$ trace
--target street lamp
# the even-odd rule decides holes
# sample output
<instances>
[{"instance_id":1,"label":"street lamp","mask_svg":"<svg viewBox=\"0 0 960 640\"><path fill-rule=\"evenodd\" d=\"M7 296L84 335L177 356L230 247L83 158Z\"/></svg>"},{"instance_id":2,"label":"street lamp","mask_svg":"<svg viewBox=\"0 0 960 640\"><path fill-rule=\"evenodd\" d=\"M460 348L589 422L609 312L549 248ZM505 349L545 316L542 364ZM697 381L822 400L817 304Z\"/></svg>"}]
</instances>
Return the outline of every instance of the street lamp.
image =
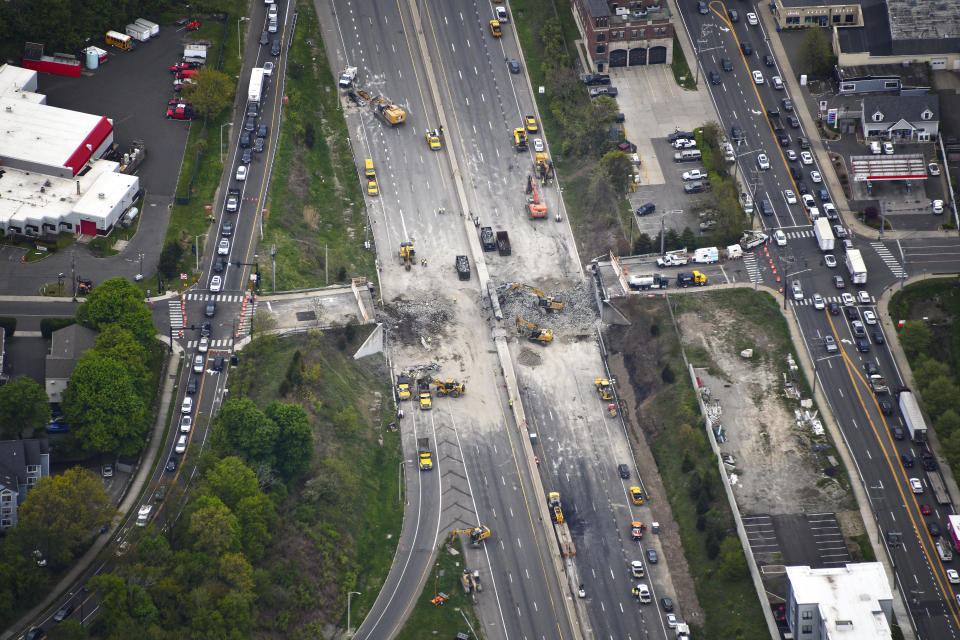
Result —
<instances>
[{"instance_id":1,"label":"street lamp","mask_svg":"<svg viewBox=\"0 0 960 640\"><path fill-rule=\"evenodd\" d=\"M140 252L138 253L139 263L139 269L135 279L139 282L143 279L143 267L142 269L143 263L144 253Z\"/></svg>"},{"instance_id":2,"label":"street lamp","mask_svg":"<svg viewBox=\"0 0 960 640\"><path fill-rule=\"evenodd\" d=\"M209 234L201 234L196 236L195 237L195 246L196 266L196 270L199 271L199 250L198 241L199 237L207 238Z\"/></svg>"},{"instance_id":3,"label":"street lamp","mask_svg":"<svg viewBox=\"0 0 960 640\"><path fill-rule=\"evenodd\" d=\"M277 251L276 245L272 245L270 251L271 258L272 262L272 292L275 292L276 282L276 270L275 259Z\"/></svg>"},{"instance_id":4,"label":"street lamp","mask_svg":"<svg viewBox=\"0 0 960 640\"><path fill-rule=\"evenodd\" d=\"M221 153L221 165L224 161L224 148L222 132L224 127L233 125L233 121L228 123L221 124L220 131Z\"/></svg>"},{"instance_id":5,"label":"street lamp","mask_svg":"<svg viewBox=\"0 0 960 640\"><path fill-rule=\"evenodd\" d=\"M351 596L355 594L356 595L361 595L361 592L354 592L350 591L352 592L348 592L348 616L347 635L352 637L350 620L351 622L351 607L350 609L351 601Z\"/></svg>"},{"instance_id":6,"label":"street lamp","mask_svg":"<svg viewBox=\"0 0 960 640\"><path fill-rule=\"evenodd\" d=\"M241 22L246 22L250 21L250 18L242 16L238 18L238 58L242 57L241 50L242 32L241 34L240 26Z\"/></svg>"},{"instance_id":7,"label":"street lamp","mask_svg":"<svg viewBox=\"0 0 960 640\"><path fill-rule=\"evenodd\" d=\"M63 281L65 276L64 272L60 272L57 277L58 279L58 296L62 296L63 291L62 290Z\"/></svg>"}]
</instances>

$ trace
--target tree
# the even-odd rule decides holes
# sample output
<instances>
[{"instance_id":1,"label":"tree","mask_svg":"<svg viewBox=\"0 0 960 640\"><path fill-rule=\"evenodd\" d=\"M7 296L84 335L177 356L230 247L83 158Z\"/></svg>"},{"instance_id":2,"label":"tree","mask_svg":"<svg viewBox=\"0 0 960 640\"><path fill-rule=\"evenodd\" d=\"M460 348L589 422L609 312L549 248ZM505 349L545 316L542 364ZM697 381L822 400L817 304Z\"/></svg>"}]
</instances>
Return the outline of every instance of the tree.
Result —
<instances>
[{"instance_id":1,"label":"tree","mask_svg":"<svg viewBox=\"0 0 960 640\"><path fill-rule=\"evenodd\" d=\"M21 375L0 387L0 426L4 437L8 439L21 438L24 431L28 429L41 429L50 419L50 409L49 400L43 387L33 379Z\"/></svg>"},{"instance_id":2,"label":"tree","mask_svg":"<svg viewBox=\"0 0 960 640\"><path fill-rule=\"evenodd\" d=\"M63 408L65 417L74 429L81 444L85 449L100 452L111 452L121 455L135 455L143 448L147 429L147 411L143 400L129 372L123 364L101 355L94 349L82 355L70 377L67 387L63 394Z\"/></svg>"},{"instance_id":3,"label":"tree","mask_svg":"<svg viewBox=\"0 0 960 640\"><path fill-rule=\"evenodd\" d=\"M929 357L923 357L918 364L913 367L913 376L918 388L922 389L928 386L931 381L939 377L946 377L950 376L950 370L948 365L933 358Z\"/></svg>"},{"instance_id":4,"label":"tree","mask_svg":"<svg viewBox=\"0 0 960 640\"><path fill-rule=\"evenodd\" d=\"M254 587L253 569L248 561L242 554L236 553L226 553L220 559L218 573L221 580L233 590L238 591L243 594L251 595Z\"/></svg>"},{"instance_id":5,"label":"tree","mask_svg":"<svg viewBox=\"0 0 960 640\"><path fill-rule=\"evenodd\" d=\"M77 309L77 318L79 322L96 330L102 330L112 324L118 324L130 330L140 344L146 346L152 344L156 331L149 309L144 305L142 293L131 283L123 278L113 278L103 282L87 296L87 301Z\"/></svg>"},{"instance_id":6,"label":"tree","mask_svg":"<svg viewBox=\"0 0 960 640\"><path fill-rule=\"evenodd\" d=\"M152 391L145 388L150 376L150 372L146 364L142 348L130 330L118 324L106 326L96 338L94 347L101 357L111 359L122 364L127 370L135 386L141 390L141 396L152 397Z\"/></svg>"},{"instance_id":7,"label":"tree","mask_svg":"<svg viewBox=\"0 0 960 640\"><path fill-rule=\"evenodd\" d=\"M747 575L745 558L742 546L737 538L731 536L727 536L720 542L720 548L718 568L718 572L727 580L732 581L737 580Z\"/></svg>"},{"instance_id":8,"label":"tree","mask_svg":"<svg viewBox=\"0 0 960 640\"><path fill-rule=\"evenodd\" d=\"M701 130L701 137L706 145L713 149L718 149L722 138L722 130L719 124L713 120L704 124Z\"/></svg>"},{"instance_id":9,"label":"tree","mask_svg":"<svg viewBox=\"0 0 960 640\"><path fill-rule=\"evenodd\" d=\"M266 494L258 493L257 495L244 498L240 501L235 511L240 524L242 546L244 554L252 561L256 561L262 558L272 539L271 532L275 526L277 518L274 503Z\"/></svg>"},{"instance_id":10,"label":"tree","mask_svg":"<svg viewBox=\"0 0 960 640\"><path fill-rule=\"evenodd\" d=\"M960 394L960 390L954 382L948 377L938 377L931 381L927 386L921 390L925 407L927 411L935 421L940 417L949 409L956 406L957 399Z\"/></svg>"},{"instance_id":11,"label":"tree","mask_svg":"<svg viewBox=\"0 0 960 640\"><path fill-rule=\"evenodd\" d=\"M825 77L829 75L835 62L836 57L834 56L831 44L827 36L823 30L818 28L809 28L801 44L800 56L805 72L816 77Z\"/></svg>"},{"instance_id":12,"label":"tree","mask_svg":"<svg viewBox=\"0 0 960 640\"><path fill-rule=\"evenodd\" d=\"M217 424L229 444L244 455L248 461L271 462L277 437L277 426L248 398L230 400L222 405L217 418Z\"/></svg>"},{"instance_id":13,"label":"tree","mask_svg":"<svg viewBox=\"0 0 960 640\"><path fill-rule=\"evenodd\" d=\"M600 165L601 170L606 174L606 178L615 192L621 193L625 193L631 181L633 172L633 165L632 161L628 155L622 151L617 150L608 152L601 158Z\"/></svg>"},{"instance_id":14,"label":"tree","mask_svg":"<svg viewBox=\"0 0 960 640\"><path fill-rule=\"evenodd\" d=\"M949 465L953 469L960 468L960 430L956 430L946 438L941 439L942 448Z\"/></svg>"},{"instance_id":15,"label":"tree","mask_svg":"<svg viewBox=\"0 0 960 640\"><path fill-rule=\"evenodd\" d=\"M91 472L80 467L73 467L59 475L41 478L28 493L18 512L19 523L16 532L27 548L37 548L54 564L66 564L71 559L73 551L81 547L104 522L108 522L116 513L101 479Z\"/></svg>"},{"instance_id":16,"label":"tree","mask_svg":"<svg viewBox=\"0 0 960 640\"><path fill-rule=\"evenodd\" d=\"M284 404L277 402L273 402L266 407L265 413L276 425L279 431L275 453L276 460L275 465L279 473L288 480L293 478L308 466L313 454L314 443L312 430L306 413L301 406L294 404Z\"/></svg>"},{"instance_id":17,"label":"tree","mask_svg":"<svg viewBox=\"0 0 960 640\"><path fill-rule=\"evenodd\" d=\"M252 470L241 462L239 458L231 456L221 460L205 474L204 480L209 490L229 508L235 510L240 501L247 497L254 496L260 493L255 474Z\"/></svg>"},{"instance_id":18,"label":"tree","mask_svg":"<svg viewBox=\"0 0 960 640\"><path fill-rule=\"evenodd\" d=\"M178 270L179 262L183 255L183 247L178 241L174 240L169 242L163 246L160 254L157 268L159 273L168 279L174 279L178 274Z\"/></svg>"},{"instance_id":19,"label":"tree","mask_svg":"<svg viewBox=\"0 0 960 640\"><path fill-rule=\"evenodd\" d=\"M233 102L235 83L231 77L215 69L209 68L202 68L194 77L196 84L185 85L184 90L189 96L195 110L204 118L210 118L217 115Z\"/></svg>"},{"instance_id":20,"label":"tree","mask_svg":"<svg viewBox=\"0 0 960 640\"><path fill-rule=\"evenodd\" d=\"M240 551L239 524L237 518L224 503L214 496L202 496L194 503L194 511L190 514L188 531L193 541L193 548L199 551L205 551L218 557L228 551Z\"/></svg>"},{"instance_id":21,"label":"tree","mask_svg":"<svg viewBox=\"0 0 960 640\"><path fill-rule=\"evenodd\" d=\"M913 358L926 353L930 343L931 338L929 330L925 325L917 321L906 321L900 329L898 334L901 345L908 357Z\"/></svg>"},{"instance_id":22,"label":"tree","mask_svg":"<svg viewBox=\"0 0 960 640\"><path fill-rule=\"evenodd\" d=\"M935 421L934 426L938 436L941 440L947 438L960 429L960 415L952 407L944 411Z\"/></svg>"}]
</instances>

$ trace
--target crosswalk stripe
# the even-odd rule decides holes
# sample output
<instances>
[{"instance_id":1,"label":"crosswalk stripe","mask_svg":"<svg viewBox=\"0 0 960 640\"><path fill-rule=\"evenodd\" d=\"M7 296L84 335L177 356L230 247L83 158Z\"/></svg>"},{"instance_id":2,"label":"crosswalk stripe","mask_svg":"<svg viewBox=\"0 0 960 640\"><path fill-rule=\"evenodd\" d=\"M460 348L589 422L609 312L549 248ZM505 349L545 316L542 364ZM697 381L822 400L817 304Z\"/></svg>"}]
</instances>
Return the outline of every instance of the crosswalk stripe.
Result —
<instances>
[{"instance_id":1,"label":"crosswalk stripe","mask_svg":"<svg viewBox=\"0 0 960 640\"><path fill-rule=\"evenodd\" d=\"M906 276L906 273L903 267L889 249L882 242L871 242L870 244L893 274L898 279Z\"/></svg>"}]
</instances>

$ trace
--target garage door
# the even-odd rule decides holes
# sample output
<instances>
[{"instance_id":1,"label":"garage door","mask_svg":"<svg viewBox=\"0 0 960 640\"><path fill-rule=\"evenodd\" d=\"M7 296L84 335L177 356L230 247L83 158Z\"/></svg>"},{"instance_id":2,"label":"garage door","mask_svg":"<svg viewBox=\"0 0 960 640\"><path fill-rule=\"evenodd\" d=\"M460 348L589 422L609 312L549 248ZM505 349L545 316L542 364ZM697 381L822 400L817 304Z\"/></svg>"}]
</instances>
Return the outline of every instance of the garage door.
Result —
<instances>
[{"instance_id":1,"label":"garage door","mask_svg":"<svg viewBox=\"0 0 960 640\"><path fill-rule=\"evenodd\" d=\"M610 52L610 56L609 67L625 67L627 64L627 51L620 49L618 50L614 50Z\"/></svg>"},{"instance_id":2,"label":"garage door","mask_svg":"<svg viewBox=\"0 0 960 640\"><path fill-rule=\"evenodd\" d=\"M629 62L630 66L645 65L647 62L647 52L646 48L637 48L631 49L629 53Z\"/></svg>"},{"instance_id":3,"label":"garage door","mask_svg":"<svg viewBox=\"0 0 960 640\"><path fill-rule=\"evenodd\" d=\"M667 53L667 47L661 46L650 47L648 59L649 64L662 64L666 63Z\"/></svg>"},{"instance_id":4,"label":"garage door","mask_svg":"<svg viewBox=\"0 0 960 640\"><path fill-rule=\"evenodd\" d=\"M96 235L97 233L96 223L92 221L83 221L83 219L80 223L80 233L84 235Z\"/></svg>"}]
</instances>

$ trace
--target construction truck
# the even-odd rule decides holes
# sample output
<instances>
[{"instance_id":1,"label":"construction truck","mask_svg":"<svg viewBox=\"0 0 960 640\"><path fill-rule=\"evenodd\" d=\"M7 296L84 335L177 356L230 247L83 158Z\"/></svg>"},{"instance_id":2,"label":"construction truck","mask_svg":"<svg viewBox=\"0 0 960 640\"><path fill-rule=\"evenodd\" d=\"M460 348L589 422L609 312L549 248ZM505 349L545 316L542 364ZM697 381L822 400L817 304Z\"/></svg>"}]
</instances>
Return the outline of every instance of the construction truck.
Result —
<instances>
[{"instance_id":1,"label":"construction truck","mask_svg":"<svg viewBox=\"0 0 960 640\"><path fill-rule=\"evenodd\" d=\"M421 410L432 410L432 398L431 396L429 380L421 378L417 380L419 405Z\"/></svg>"},{"instance_id":2,"label":"construction truck","mask_svg":"<svg viewBox=\"0 0 960 640\"><path fill-rule=\"evenodd\" d=\"M432 470L433 466L432 459L432 455L429 438L419 438L417 441L418 447L419 467L419 471Z\"/></svg>"},{"instance_id":3,"label":"construction truck","mask_svg":"<svg viewBox=\"0 0 960 640\"><path fill-rule=\"evenodd\" d=\"M411 395L410 382L410 377L402 373L397 376L397 387L396 385L398 400L409 400Z\"/></svg>"},{"instance_id":4,"label":"construction truck","mask_svg":"<svg viewBox=\"0 0 960 640\"><path fill-rule=\"evenodd\" d=\"M653 275L643 276L631 275L628 279L628 287L632 290L664 289L668 287L670 279L660 274L651 274Z\"/></svg>"},{"instance_id":5,"label":"construction truck","mask_svg":"<svg viewBox=\"0 0 960 640\"><path fill-rule=\"evenodd\" d=\"M497 20L490 20L489 23L490 30L493 37L502 37L502 31L500 22Z\"/></svg>"},{"instance_id":6,"label":"construction truck","mask_svg":"<svg viewBox=\"0 0 960 640\"><path fill-rule=\"evenodd\" d=\"M450 541L452 542L458 534L469 534L471 543L475 546L479 546L480 542L490 537L491 531L487 526L480 524L478 526L470 529L453 529Z\"/></svg>"},{"instance_id":7,"label":"construction truck","mask_svg":"<svg viewBox=\"0 0 960 640\"><path fill-rule=\"evenodd\" d=\"M539 327L532 323L525 321L516 315L517 333L525 333L528 340L534 342L545 344L552 342L553 338L553 334L552 330ZM525 329L530 330L525 332Z\"/></svg>"},{"instance_id":8,"label":"construction truck","mask_svg":"<svg viewBox=\"0 0 960 640\"><path fill-rule=\"evenodd\" d=\"M342 88L350 88L356 78L357 72L357 67L346 67L343 71L339 79L339 86Z\"/></svg>"},{"instance_id":9,"label":"construction truck","mask_svg":"<svg viewBox=\"0 0 960 640\"><path fill-rule=\"evenodd\" d=\"M614 392L611 380L600 378L594 380L595 387L601 399L605 401L614 400Z\"/></svg>"},{"instance_id":10,"label":"construction truck","mask_svg":"<svg viewBox=\"0 0 960 640\"><path fill-rule=\"evenodd\" d=\"M642 522L638 521L633 521L631 524L631 536L632 540L641 540L644 532L646 528Z\"/></svg>"},{"instance_id":11,"label":"construction truck","mask_svg":"<svg viewBox=\"0 0 960 640\"><path fill-rule=\"evenodd\" d=\"M558 311L562 311L564 307L564 303L553 296L548 296L541 291L529 285L521 283L511 283L506 285L503 292L498 299L502 305L507 297L519 289L527 289L538 297L538 305L542 308L549 312Z\"/></svg>"},{"instance_id":12,"label":"construction truck","mask_svg":"<svg viewBox=\"0 0 960 640\"><path fill-rule=\"evenodd\" d=\"M474 570L464 569L461 576L461 584L464 590L464 592L468 594L482 591L482 585L480 579L479 570Z\"/></svg>"},{"instance_id":13,"label":"construction truck","mask_svg":"<svg viewBox=\"0 0 960 640\"><path fill-rule=\"evenodd\" d=\"M399 253L401 264L405 266L405 269L409 271L411 268L412 262L415 255L415 249L413 243L409 241L401 242Z\"/></svg>"},{"instance_id":14,"label":"construction truck","mask_svg":"<svg viewBox=\"0 0 960 640\"><path fill-rule=\"evenodd\" d=\"M434 379L430 382L437 388L437 396L442 397L449 395L452 397L458 397L465 394L466 389L464 384L453 379L439 380L441 379Z\"/></svg>"},{"instance_id":15,"label":"construction truck","mask_svg":"<svg viewBox=\"0 0 960 640\"><path fill-rule=\"evenodd\" d=\"M685 288L689 286L705 286L708 281L707 276L701 272L696 270L692 272L682 272L677 275L677 283L680 287Z\"/></svg>"},{"instance_id":16,"label":"construction truck","mask_svg":"<svg viewBox=\"0 0 960 640\"><path fill-rule=\"evenodd\" d=\"M516 152L522 152L527 151L528 147L527 140L527 134L525 128L522 127L514 129L513 134L514 144Z\"/></svg>"},{"instance_id":17,"label":"construction truck","mask_svg":"<svg viewBox=\"0 0 960 640\"><path fill-rule=\"evenodd\" d=\"M889 387L886 385L885 380L881 375L876 374L869 376L869 384L872 390L876 395L880 395L889 393Z\"/></svg>"},{"instance_id":18,"label":"construction truck","mask_svg":"<svg viewBox=\"0 0 960 640\"><path fill-rule=\"evenodd\" d=\"M750 250L763 245L767 243L768 239L768 235L758 231L746 230L743 234L739 242L741 248L745 251Z\"/></svg>"},{"instance_id":19,"label":"construction truck","mask_svg":"<svg viewBox=\"0 0 960 640\"><path fill-rule=\"evenodd\" d=\"M430 150L439 150L442 148L441 135L441 131L437 129L427 130L425 134L426 141Z\"/></svg>"},{"instance_id":20,"label":"construction truck","mask_svg":"<svg viewBox=\"0 0 960 640\"><path fill-rule=\"evenodd\" d=\"M395 126L404 123L406 119L406 113L401 107L395 104L391 104L387 99L380 95L373 97L367 92L361 89L357 89L356 94L362 98L362 104L366 104L370 106L375 116L389 126Z\"/></svg>"},{"instance_id":21,"label":"construction truck","mask_svg":"<svg viewBox=\"0 0 960 640\"><path fill-rule=\"evenodd\" d=\"M497 251L497 242L492 227L487 226L480 229L480 241L484 252L485 251Z\"/></svg>"},{"instance_id":22,"label":"construction truck","mask_svg":"<svg viewBox=\"0 0 960 640\"><path fill-rule=\"evenodd\" d=\"M545 219L547 216L547 206L540 200L538 190L532 176L528 174L528 179L526 191L527 195L527 211L532 219Z\"/></svg>"},{"instance_id":23,"label":"construction truck","mask_svg":"<svg viewBox=\"0 0 960 640\"><path fill-rule=\"evenodd\" d=\"M576 551L563 512L559 492L550 492L548 495L547 504L548 508L551 512L551 516L561 555L568 557L576 556Z\"/></svg>"},{"instance_id":24,"label":"construction truck","mask_svg":"<svg viewBox=\"0 0 960 640\"><path fill-rule=\"evenodd\" d=\"M458 278L461 280L469 280L471 276L471 272L468 255L457 255L455 258L455 267L458 274Z\"/></svg>"},{"instance_id":25,"label":"construction truck","mask_svg":"<svg viewBox=\"0 0 960 640\"><path fill-rule=\"evenodd\" d=\"M546 152L539 152L535 154L534 168L537 176L541 183L545 184L548 180L552 181L553 175L553 165Z\"/></svg>"}]
</instances>

